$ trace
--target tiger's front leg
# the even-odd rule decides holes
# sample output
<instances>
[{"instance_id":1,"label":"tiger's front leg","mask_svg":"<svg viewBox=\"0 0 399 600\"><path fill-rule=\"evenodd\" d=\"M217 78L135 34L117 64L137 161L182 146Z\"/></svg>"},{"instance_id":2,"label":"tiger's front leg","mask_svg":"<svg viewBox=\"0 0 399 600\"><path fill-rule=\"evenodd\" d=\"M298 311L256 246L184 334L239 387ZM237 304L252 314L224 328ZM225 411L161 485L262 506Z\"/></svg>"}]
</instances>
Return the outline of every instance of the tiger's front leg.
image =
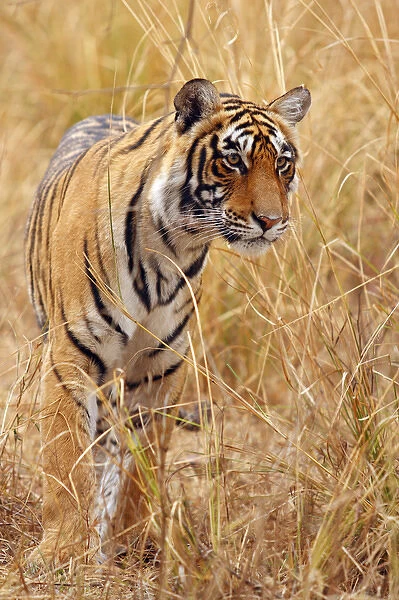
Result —
<instances>
[{"instance_id":1,"label":"tiger's front leg","mask_svg":"<svg viewBox=\"0 0 399 600\"><path fill-rule=\"evenodd\" d=\"M30 563L53 563L59 565L67 561L72 557L78 561L89 562L93 560L100 544L94 521L95 474L91 447L92 439L90 428L90 418L87 399L88 379L85 372L89 366L83 362L76 364L76 357L69 355L64 347L49 344L44 358L42 375L41 428L43 476L43 541L28 559Z\"/></svg>"},{"instance_id":2,"label":"tiger's front leg","mask_svg":"<svg viewBox=\"0 0 399 600\"><path fill-rule=\"evenodd\" d=\"M136 405L136 410L119 414L119 421L124 423L123 429L119 431L117 450L108 462L103 473L99 494L102 507L99 518L104 555L110 555L110 550L128 546L134 537L139 537L143 543L149 538L162 548L162 528L169 513L167 503L165 485L167 476L166 471L166 456L175 421L174 417L177 412L186 371L183 363L176 373L165 377L160 383L154 383L146 390L140 389L130 398L125 399L126 404Z\"/></svg>"}]
</instances>

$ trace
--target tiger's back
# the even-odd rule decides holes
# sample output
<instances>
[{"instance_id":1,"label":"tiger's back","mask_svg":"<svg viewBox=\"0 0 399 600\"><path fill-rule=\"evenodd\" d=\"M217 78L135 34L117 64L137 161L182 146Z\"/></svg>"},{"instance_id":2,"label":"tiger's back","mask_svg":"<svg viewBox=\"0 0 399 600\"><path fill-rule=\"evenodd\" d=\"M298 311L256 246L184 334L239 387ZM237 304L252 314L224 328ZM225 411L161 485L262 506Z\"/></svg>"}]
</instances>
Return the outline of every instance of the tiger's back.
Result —
<instances>
[{"instance_id":1,"label":"tiger's back","mask_svg":"<svg viewBox=\"0 0 399 600\"><path fill-rule=\"evenodd\" d=\"M67 545L83 539L85 549L104 543L112 531L126 529L139 520L144 505L133 458L123 447L123 427L133 430L135 439L157 440L157 451L151 450L149 460L160 465L170 434L172 420L166 416L178 403L182 388L195 302L200 300L201 276L212 240L220 236L241 254L262 254L286 231L289 221L288 195L295 189L295 166L299 158L294 125L304 117L310 105L310 92L300 86L264 107L231 95L221 97L213 85L205 80L191 80L176 94L175 112L145 124L113 117L111 129L108 117L91 117L72 127L63 138L39 188L28 227L27 264L31 295L39 323L47 331L42 390L45 486L43 515L45 535L39 551L45 555L68 556ZM96 482L91 448L96 439L109 457L98 486ZM123 412L116 382L124 382ZM53 533L63 531L63 545Z\"/></svg>"}]
</instances>

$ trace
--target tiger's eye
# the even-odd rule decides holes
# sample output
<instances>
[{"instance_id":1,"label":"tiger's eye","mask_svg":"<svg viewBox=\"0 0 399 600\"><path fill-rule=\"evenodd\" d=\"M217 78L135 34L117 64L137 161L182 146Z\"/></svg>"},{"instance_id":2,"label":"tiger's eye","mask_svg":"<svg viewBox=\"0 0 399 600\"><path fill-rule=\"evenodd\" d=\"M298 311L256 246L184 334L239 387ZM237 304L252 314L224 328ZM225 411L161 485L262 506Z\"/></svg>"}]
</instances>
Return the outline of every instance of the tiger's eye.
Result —
<instances>
[{"instance_id":1,"label":"tiger's eye","mask_svg":"<svg viewBox=\"0 0 399 600\"><path fill-rule=\"evenodd\" d=\"M234 167L239 165L241 161L241 158L239 154L230 154L225 157L225 158L227 162L230 166L234 166Z\"/></svg>"},{"instance_id":2,"label":"tiger's eye","mask_svg":"<svg viewBox=\"0 0 399 600\"><path fill-rule=\"evenodd\" d=\"M282 168L286 166L290 161L291 160L287 157L285 156L279 156L276 160L276 166L281 169Z\"/></svg>"}]
</instances>

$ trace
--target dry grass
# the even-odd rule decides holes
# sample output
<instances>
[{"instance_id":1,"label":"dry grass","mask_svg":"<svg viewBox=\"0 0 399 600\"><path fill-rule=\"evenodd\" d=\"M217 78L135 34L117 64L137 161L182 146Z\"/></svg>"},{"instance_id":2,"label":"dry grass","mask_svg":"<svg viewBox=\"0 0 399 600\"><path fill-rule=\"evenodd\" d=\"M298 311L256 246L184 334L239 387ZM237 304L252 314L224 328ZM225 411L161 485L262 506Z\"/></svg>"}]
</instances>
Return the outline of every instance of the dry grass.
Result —
<instances>
[{"instance_id":1,"label":"dry grass","mask_svg":"<svg viewBox=\"0 0 399 600\"><path fill-rule=\"evenodd\" d=\"M1 406L0 598L163 598L188 599L249 598L332 599L399 598L398 397L399 336L398 331L398 101L399 23L394 0L304 1L197 0L192 16L189 1L119 0L96 2L38 0L29 2L9 0L0 7L0 116L1 246L0 250ZM25 289L23 262L23 230L32 196L64 128L87 115L113 111L147 119L162 112L183 80L204 75L226 90L233 90L255 100L270 99L303 82L313 91L311 115L299 126L304 154L303 181L292 207L295 224L290 235L262 260L252 261L239 258L222 246L214 249L207 272L200 317L211 378L193 372L184 400L213 396L213 418L196 434L176 428L169 458L167 488L170 509L176 521L186 522L178 542L166 536L163 556L142 558L139 545L120 568L55 574L29 579L21 570L21 553L41 538L37 388L41 345ZM204 366L205 354L199 345L194 360Z\"/></svg>"}]
</instances>

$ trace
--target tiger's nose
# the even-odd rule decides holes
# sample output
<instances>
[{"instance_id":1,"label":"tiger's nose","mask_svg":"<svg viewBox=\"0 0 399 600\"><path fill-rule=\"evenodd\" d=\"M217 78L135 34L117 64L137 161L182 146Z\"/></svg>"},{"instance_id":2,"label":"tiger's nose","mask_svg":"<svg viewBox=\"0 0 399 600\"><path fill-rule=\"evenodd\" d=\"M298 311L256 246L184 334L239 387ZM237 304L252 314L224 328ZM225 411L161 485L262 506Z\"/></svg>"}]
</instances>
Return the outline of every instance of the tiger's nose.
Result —
<instances>
[{"instance_id":1,"label":"tiger's nose","mask_svg":"<svg viewBox=\"0 0 399 600\"><path fill-rule=\"evenodd\" d=\"M267 231L271 229L273 226L282 221L282 217L271 218L264 215L254 215L255 218L260 225L262 227L263 231Z\"/></svg>"}]
</instances>

